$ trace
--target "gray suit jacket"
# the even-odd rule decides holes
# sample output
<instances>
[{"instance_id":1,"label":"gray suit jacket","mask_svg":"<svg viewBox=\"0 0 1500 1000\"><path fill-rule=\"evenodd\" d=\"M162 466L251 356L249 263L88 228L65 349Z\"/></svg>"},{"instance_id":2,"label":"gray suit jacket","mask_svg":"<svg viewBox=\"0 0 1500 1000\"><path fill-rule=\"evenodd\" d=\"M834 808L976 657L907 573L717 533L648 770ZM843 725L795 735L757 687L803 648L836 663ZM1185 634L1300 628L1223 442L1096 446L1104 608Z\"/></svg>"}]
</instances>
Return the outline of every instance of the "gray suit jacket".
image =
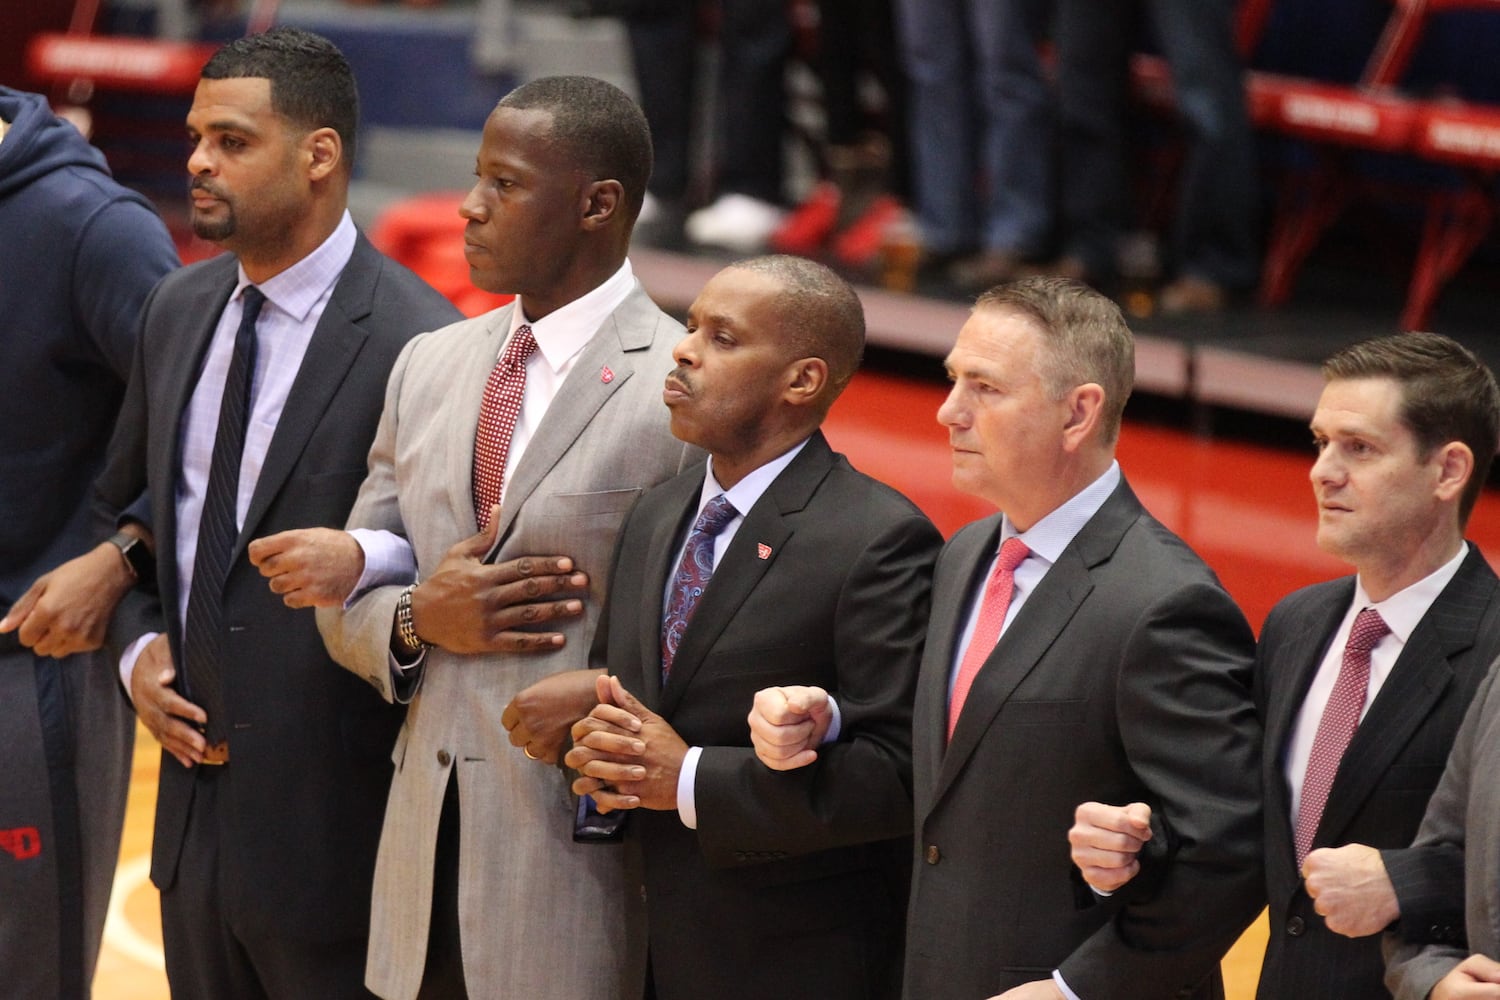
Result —
<instances>
[{"instance_id":1,"label":"gray suit jacket","mask_svg":"<svg viewBox=\"0 0 1500 1000\"><path fill-rule=\"evenodd\" d=\"M1476 693L1455 741L1445 772L1432 797L1413 847L1443 851L1450 864L1460 866L1463 874L1466 939L1423 943L1421 928L1399 929L1385 938L1386 986L1397 1000L1424 1000L1437 982L1472 952L1500 961L1500 784L1494 777L1500 767L1500 687L1495 683L1500 664L1498 660Z\"/></svg>"},{"instance_id":2,"label":"gray suit jacket","mask_svg":"<svg viewBox=\"0 0 1500 1000\"><path fill-rule=\"evenodd\" d=\"M430 916L435 840L445 787L456 768L461 800L460 909L465 973L471 996L533 1000L620 997L640 971L630 967L627 932L640 933L639 898L628 898L622 845L573 843L574 802L565 771L532 763L507 741L500 714L515 694L544 676L585 666L606 589L615 539L625 514L644 489L677 473L693 454L671 436L660 389L682 329L637 288L585 347L513 473L503 504L494 561L525 555L568 554L591 579L586 615L559 626L567 643L555 652L527 655L458 656L435 648L427 654L414 692L395 690L388 666L388 646L399 587L376 588L345 610L320 611L319 621L334 658L374 686L388 700L412 700L394 755L396 770L382 832L373 906L368 986L384 997L407 1000L420 988ZM477 531L471 493L473 444L483 387L510 324L509 306L419 338L404 351L393 371L369 469L348 525L389 530L409 538L422 576L433 572L450 546Z\"/></svg>"},{"instance_id":3,"label":"gray suit jacket","mask_svg":"<svg viewBox=\"0 0 1500 1000\"><path fill-rule=\"evenodd\" d=\"M1473 694L1500 648L1500 585L1478 549L1472 545L1468 556L1415 630L1349 746L1332 787L1313 848L1359 843L1379 848L1398 895L1404 926L1426 939L1462 937L1462 873L1437 850L1408 850ZM1264 1000L1304 996L1340 1000L1359 1000L1380 995L1383 970L1378 937L1351 939L1328 930L1304 889L1296 866L1284 756L1293 725L1331 637L1353 598L1353 577L1307 587L1284 598L1268 616L1257 651L1256 702L1265 726L1266 878L1272 928L1257 994Z\"/></svg>"},{"instance_id":4,"label":"gray suit jacket","mask_svg":"<svg viewBox=\"0 0 1500 1000\"><path fill-rule=\"evenodd\" d=\"M1250 696L1252 633L1240 612L1196 554L1147 514L1123 481L1030 594L975 680L951 743L945 747L948 675L966 611L998 548L999 515L966 526L948 543L936 567L931 617L914 709L915 857L904 991L908 1000L977 1000L1060 970L1072 990L1088 1000L1217 995L1218 960L1256 913L1261 898L1260 733ZM1147 801L1178 835L1154 883L1098 901L1075 874L1066 835L1077 803Z\"/></svg>"},{"instance_id":5,"label":"gray suit jacket","mask_svg":"<svg viewBox=\"0 0 1500 1000\"><path fill-rule=\"evenodd\" d=\"M361 236L314 332L266 455L224 585L221 654L234 777L221 793L222 815L236 818L221 828L226 906L255 932L314 940L347 940L364 934L376 843L372 828L380 819L399 714L330 663L311 615L287 608L245 557L248 540L288 529L342 524L357 491L391 363L410 336L456 317L457 311L414 274L383 256ZM122 603L111 626L115 641L129 642L149 631L166 631L175 663L182 663L175 498L181 465L179 426L214 328L236 280L236 259L228 254L173 272L158 285L144 309L134 368L98 492L105 511L118 511L148 492L155 531L159 601L136 589ZM163 753L150 875L163 890L174 884L195 782L194 774Z\"/></svg>"}]
</instances>

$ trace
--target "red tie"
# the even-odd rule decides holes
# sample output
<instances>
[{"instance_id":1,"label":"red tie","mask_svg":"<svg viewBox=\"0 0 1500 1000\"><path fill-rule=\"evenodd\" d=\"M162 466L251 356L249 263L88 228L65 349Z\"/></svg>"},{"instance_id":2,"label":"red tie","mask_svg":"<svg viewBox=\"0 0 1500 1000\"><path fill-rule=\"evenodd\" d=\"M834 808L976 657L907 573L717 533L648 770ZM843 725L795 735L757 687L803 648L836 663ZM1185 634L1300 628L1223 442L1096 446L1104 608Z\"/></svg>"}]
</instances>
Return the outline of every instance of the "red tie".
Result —
<instances>
[{"instance_id":1,"label":"red tie","mask_svg":"<svg viewBox=\"0 0 1500 1000\"><path fill-rule=\"evenodd\" d=\"M967 696L977 674L998 641L1012 597L1014 588L1014 571L1031 552L1018 538L1011 537L1002 544L996 564L986 583L977 623L956 677L948 715L947 733L950 740Z\"/></svg>"},{"instance_id":2,"label":"red tie","mask_svg":"<svg viewBox=\"0 0 1500 1000\"><path fill-rule=\"evenodd\" d=\"M485 387L474 446L473 496L478 527L482 531L488 528L492 506L500 502L504 475L510 443L522 404L526 379L526 361L537 348L530 326L523 324L518 327L498 362L492 369Z\"/></svg>"},{"instance_id":3,"label":"red tie","mask_svg":"<svg viewBox=\"0 0 1500 1000\"><path fill-rule=\"evenodd\" d=\"M1302 789L1295 832L1296 861L1299 870L1311 847L1342 757L1356 730L1367 695L1371 665L1370 651L1391 630L1373 608L1365 608L1357 615L1344 651L1338 676L1320 721L1307 766Z\"/></svg>"}]
</instances>

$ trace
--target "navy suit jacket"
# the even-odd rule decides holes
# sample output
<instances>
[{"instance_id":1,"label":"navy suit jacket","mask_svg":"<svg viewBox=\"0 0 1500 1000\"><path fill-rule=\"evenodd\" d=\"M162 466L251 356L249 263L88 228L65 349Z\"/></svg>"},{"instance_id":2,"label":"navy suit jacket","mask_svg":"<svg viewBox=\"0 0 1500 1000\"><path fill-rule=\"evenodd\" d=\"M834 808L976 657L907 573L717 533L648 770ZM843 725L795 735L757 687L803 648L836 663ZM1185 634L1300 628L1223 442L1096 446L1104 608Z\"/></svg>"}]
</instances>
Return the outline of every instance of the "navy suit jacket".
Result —
<instances>
[{"instance_id":1,"label":"navy suit jacket","mask_svg":"<svg viewBox=\"0 0 1500 1000\"><path fill-rule=\"evenodd\" d=\"M249 930L319 940L366 935L375 851L391 774L390 753L402 713L328 658L311 612L288 609L246 558L249 540L296 527L342 527L362 480L391 365L408 338L458 319L457 311L413 273L382 255L361 235L318 323L272 438L224 586L221 672L229 721L232 776L220 788L221 815L235 818L221 830L226 906ZM106 511L120 511L148 491L155 534L159 599L134 591L120 607L111 632L119 644L151 631L166 631L175 664L181 662L175 501L181 466L179 427L215 326L236 281L236 259L226 254L177 271L160 282L144 308L134 367L98 496ZM195 784L194 773L163 752L152 854L151 879L161 889L173 886Z\"/></svg>"}]
</instances>

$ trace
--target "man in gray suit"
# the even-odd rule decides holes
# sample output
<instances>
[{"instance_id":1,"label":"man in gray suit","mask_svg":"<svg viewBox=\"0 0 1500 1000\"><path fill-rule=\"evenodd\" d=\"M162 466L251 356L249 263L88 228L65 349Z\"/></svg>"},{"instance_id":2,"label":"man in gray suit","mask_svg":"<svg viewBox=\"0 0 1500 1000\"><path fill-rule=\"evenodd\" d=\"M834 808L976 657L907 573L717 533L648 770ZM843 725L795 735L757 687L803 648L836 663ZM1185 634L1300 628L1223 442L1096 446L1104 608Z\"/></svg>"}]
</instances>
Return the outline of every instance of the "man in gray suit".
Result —
<instances>
[{"instance_id":1,"label":"man in gray suit","mask_svg":"<svg viewBox=\"0 0 1500 1000\"><path fill-rule=\"evenodd\" d=\"M1395 1000L1481 1000L1500 997L1500 862L1500 807L1494 775L1500 767L1500 688L1496 684L1500 666L1492 668L1478 690L1456 738L1446 770L1430 801L1412 851L1430 852L1433 864L1462 879L1462 894L1451 901L1462 904L1466 923L1457 931L1435 940L1418 923L1403 921L1394 926L1385 939L1386 970L1385 983Z\"/></svg>"},{"instance_id":2,"label":"man in gray suit","mask_svg":"<svg viewBox=\"0 0 1500 1000\"><path fill-rule=\"evenodd\" d=\"M280 28L226 45L206 63L187 118L194 232L232 252L167 275L144 304L132 373L98 492L110 515L131 506L154 528L159 596L134 589L116 611L112 634L125 648L120 669L139 716L163 746L150 875L160 890L167 975L175 996L227 998L361 997L376 839L400 714L330 663L310 615L293 615L267 591L245 554L254 534L342 522L355 497L392 362L413 333L452 321L457 311L415 275L379 254L356 229L346 209L358 114L356 87L346 60L328 40L298 29Z\"/></svg>"},{"instance_id":3,"label":"man in gray suit","mask_svg":"<svg viewBox=\"0 0 1500 1000\"><path fill-rule=\"evenodd\" d=\"M414 340L395 365L364 485L348 521L364 549L366 574L349 603L319 608L319 622L333 657L393 701L411 706L398 743L377 868L367 984L385 998L471 996L537 1000L619 996L641 971L630 967L627 933L639 932L620 844L575 842L576 805L562 769L532 766L509 742L522 744L527 756L555 760L567 728L545 725L534 704L507 707L523 688L585 666L619 526L640 492L680 471L689 453L671 436L659 393L683 329L654 306L635 279L625 255L652 162L649 132L640 110L616 87L580 76L530 82L504 98L485 124L474 187L464 202L466 254L476 286L517 293L516 303ZM591 676L549 694L563 724L587 714L596 702ZM368 587L371 579L390 580L379 553L413 553L418 584ZM572 589L588 599L546 600Z\"/></svg>"},{"instance_id":4,"label":"man in gray suit","mask_svg":"<svg viewBox=\"0 0 1500 1000\"><path fill-rule=\"evenodd\" d=\"M1134 373L1132 337L1115 305L1078 282L1033 278L981 295L945 363L953 388L937 415L951 437L954 485L993 503L1001 512L960 529L940 555L914 711L913 759L916 848L907 929L905 996L911 1000L1081 997L1086 999L1221 996L1217 962L1258 908L1260 829L1257 769L1260 732L1249 696L1252 637L1243 616L1196 554L1145 511L1123 478L1113 455ZM1064 837L1076 803L1106 789L1151 801L1179 825L1180 843L1151 899L1095 899L1074 875ZM797 763L806 747L793 738L797 713L777 713L757 727L762 759L775 766Z\"/></svg>"},{"instance_id":5,"label":"man in gray suit","mask_svg":"<svg viewBox=\"0 0 1500 1000\"><path fill-rule=\"evenodd\" d=\"M1463 540L1463 529L1487 474L1500 426L1500 398L1492 374L1471 353L1450 339L1429 333L1407 333L1368 340L1337 352L1322 366L1327 383L1310 426L1319 452L1310 473L1318 505L1318 547L1352 564L1358 575L1304 588L1282 599L1267 618L1256 654L1256 705L1264 724L1265 870L1272 929L1260 977L1259 996L1361 1000L1380 994L1384 969L1377 934L1393 922L1412 936L1450 940L1461 931L1461 873L1410 845L1474 691L1500 649L1500 584L1476 547ZM1145 833L1146 805L1135 805L1135 829L1117 808L1086 802L1070 835L1085 878L1101 890L1116 890L1134 870L1133 851ZM1362 659L1345 656L1361 621L1377 614L1385 630Z\"/></svg>"}]
</instances>

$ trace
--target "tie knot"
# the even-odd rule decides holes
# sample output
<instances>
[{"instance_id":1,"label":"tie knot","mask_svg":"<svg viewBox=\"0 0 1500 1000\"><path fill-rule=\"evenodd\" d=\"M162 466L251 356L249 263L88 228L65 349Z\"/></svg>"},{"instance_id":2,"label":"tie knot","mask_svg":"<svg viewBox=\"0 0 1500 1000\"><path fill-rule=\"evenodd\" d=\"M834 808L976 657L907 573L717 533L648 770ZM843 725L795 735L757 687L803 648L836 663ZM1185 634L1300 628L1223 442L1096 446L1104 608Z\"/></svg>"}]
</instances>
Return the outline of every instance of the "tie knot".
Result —
<instances>
[{"instance_id":1,"label":"tie knot","mask_svg":"<svg viewBox=\"0 0 1500 1000\"><path fill-rule=\"evenodd\" d=\"M1012 537L1005 540L1000 549L998 561L999 568L1007 572L1011 572L1030 555L1030 550L1018 537Z\"/></svg>"},{"instance_id":2,"label":"tie knot","mask_svg":"<svg viewBox=\"0 0 1500 1000\"><path fill-rule=\"evenodd\" d=\"M711 537L716 536L739 514L725 495L721 493L710 500L700 513L693 527L693 532Z\"/></svg>"},{"instance_id":3,"label":"tie knot","mask_svg":"<svg viewBox=\"0 0 1500 1000\"><path fill-rule=\"evenodd\" d=\"M242 292L242 319L240 323L254 325L266 301L266 296L256 285L247 285Z\"/></svg>"},{"instance_id":4,"label":"tie knot","mask_svg":"<svg viewBox=\"0 0 1500 1000\"><path fill-rule=\"evenodd\" d=\"M517 328L506 347L502 357L502 363L508 366L523 365L536 350L537 345L529 324L523 324Z\"/></svg>"},{"instance_id":5,"label":"tie knot","mask_svg":"<svg viewBox=\"0 0 1500 1000\"><path fill-rule=\"evenodd\" d=\"M1367 653L1386 635L1390 633L1390 628L1373 608L1365 608L1357 615L1350 632L1347 648Z\"/></svg>"}]
</instances>

